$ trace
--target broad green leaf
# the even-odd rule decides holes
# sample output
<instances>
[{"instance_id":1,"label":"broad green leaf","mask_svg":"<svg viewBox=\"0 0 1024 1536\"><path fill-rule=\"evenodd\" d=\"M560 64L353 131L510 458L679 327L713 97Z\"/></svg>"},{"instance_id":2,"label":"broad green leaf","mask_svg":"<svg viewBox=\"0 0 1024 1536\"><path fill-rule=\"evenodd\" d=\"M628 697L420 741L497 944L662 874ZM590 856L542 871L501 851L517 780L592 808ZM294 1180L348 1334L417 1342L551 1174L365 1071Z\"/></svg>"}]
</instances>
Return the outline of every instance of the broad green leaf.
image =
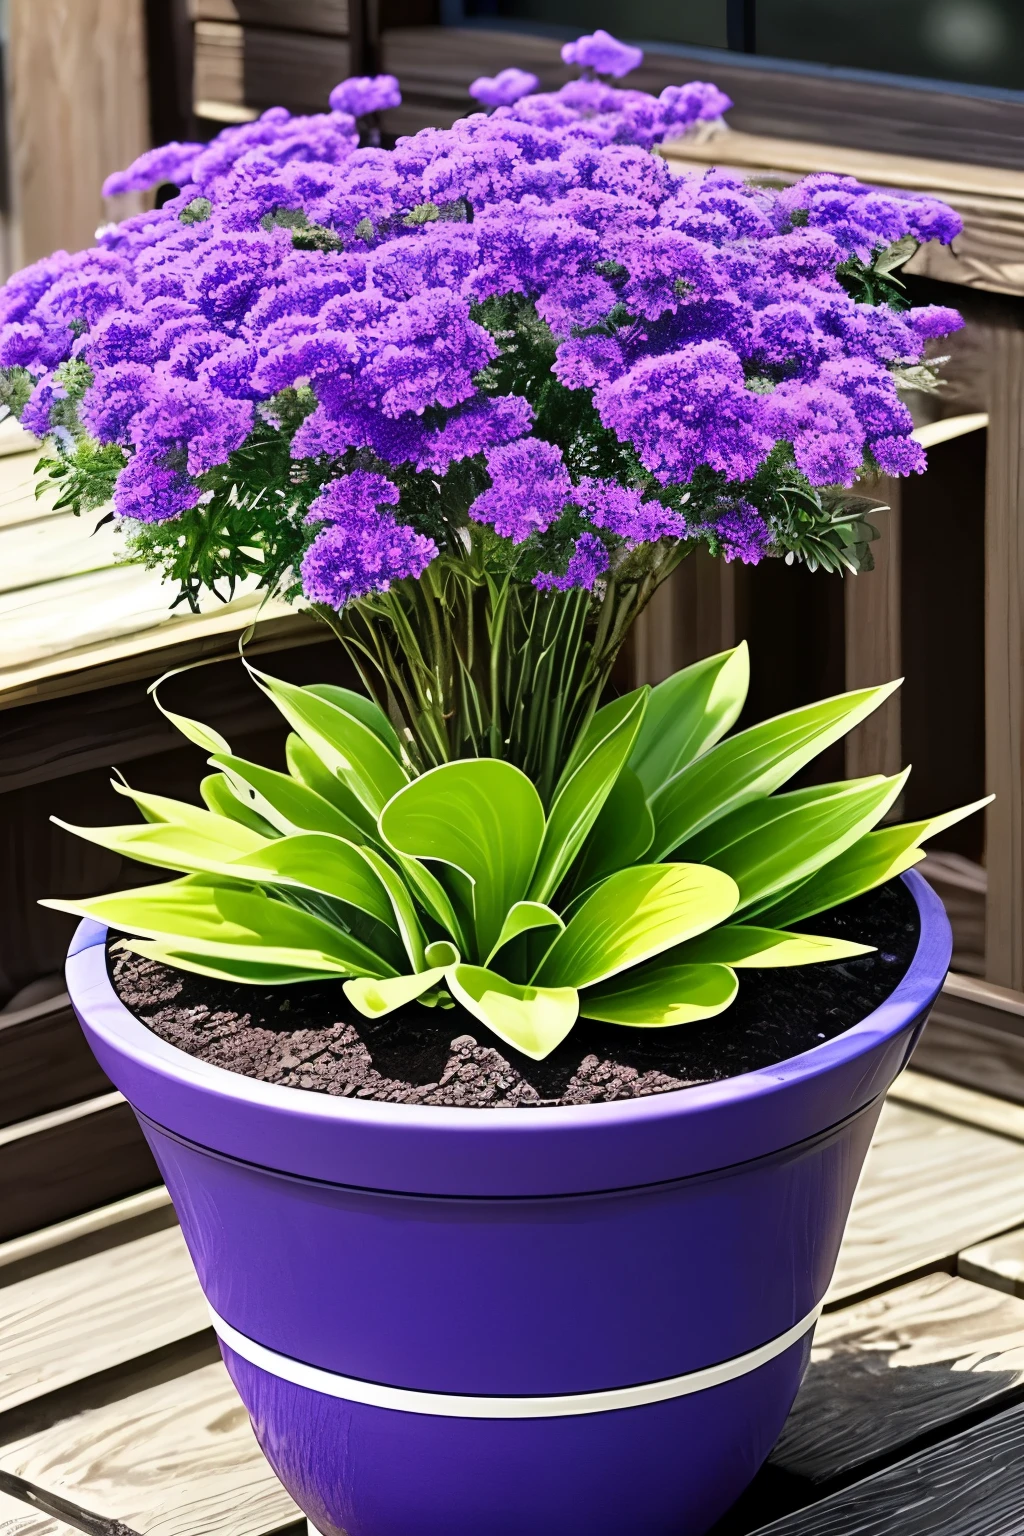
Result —
<instances>
[{"instance_id":1,"label":"broad green leaf","mask_svg":"<svg viewBox=\"0 0 1024 1536\"><path fill-rule=\"evenodd\" d=\"M277 835L275 828L234 794L228 781L222 773L207 775L200 783L200 794L208 809L214 813L238 822L263 837L269 839Z\"/></svg>"},{"instance_id":2,"label":"broad green leaf","mask_svg":"<svg viewBox=\"0 0 1024 1536\"><path fill-rule=\"evenodd\" d=\"M447 891L431 870L417 859L400 855L395 855L403 876L418 898L425 911L449 934L461 951L468 951L468 946L465 926L455 908Z\"/></svg>"},{"instance_id":3,"label":"broad green leaf","mask_svg":"<svg viewBox=\"0 0 1024 1536\"><path fill-rule=\"evenodd\" d=\"M363 858L376 874L392 906L394 925L398 930L410 962L416 971L421 971L426 963L424 949L425 939L413 899L401 876L376 850L364 847L360 851ZM432 965L455 963L450 960L433 960ZM444 949L450 949L451 945L444 945Z\"/></svg>"},{"instance_id":4,"label":"broad green leaf","mask_svg":"<svg viewBox=\"0 0 1024 1536\"><path fill-rule=\"evenodd\" d=\"M629 756L642 722L647 701L647 690L640 690L598 711L593 724L602 721L605 733L597 735L590 750L581 756L571 775L563 778L552 804L530 893L532 899L545 903L554 894L585 841Z\"/></svg>"},{"instance_id":5,"label":"broad green leaf","mask_svg":"<svg viewBox=\"0 0 1024 1536\"><path fill-rule=\"evenodd\" d=\"M374 731L353 715L335 704L301 687L268 676L250 667L250 671L293 729L316 754L327 769L338 776L372 815L378 816L385 805L409 780L406 773L389 748Z\"/></svg>"},{"instance_id":6,"label":"broad green leaf","mask_svg":"<svg viewBox=\"0 0 1024 1536\"><path fill-rule=\"evenodd\" d=\"M230 755L214 754L209 761L225 773L237 798L247 804L282 834L300 831L328 832L361 843L365 841L362 830L334 805L319 794L291 776Z\"/></svg>"},{"instance_id":7,"label":"broad green leaf","mask_svg":"<svg viewBox=\"0 0 1024 1536\"><path fill-rule=\"evenodd\" d=\"M398 927L390 895L377 870L364 855L360 847L330 834L310 832L281 837L258 850L212 872L251 880L259 884L290 885L327 895L361 911L396 932Z\"/></svg>"},{"instance_id":8,"label":"broad green leaf","mask_svg":"<svg viewBox=\"0 0 1024 1536\"><path fill-rule=\"evenodd\" d=\"M716 964L682 964L664 956L583 993L580 1004L581 1016L606 1022L645 1028L677 1026L713 1017L730 1007L738 990L737 978L729 967Z\"/></svg>"},{"instance_id":9,"label":"broad green leaf","mask_svg":"<svg viewBox=\"0 0 1024 1536\"><path fill-rule=\"evenodd\" d=\"M222 735L213 728L195 720L168 710L162 703L159 696L159 689L161 684L176 673L170 671L151 685L148 691L158 709L187 740L209 752L231 753L231 746Z\"/></svg>"},{"instance_id":10,"label":"broad green leaf","mask_svg":"<svg viewBox=\"0 0 1024 1536\"><path fill-rule=\"evenodd\" d=\"M442 940L428 944L425 949L425 959L427 966L448 968L461 962L461 957L457 948L448 942Z\"/></svg>"},{"instance_id":11,"label":"broad green leaf","mask_svg":"<svg viewBox=\"0 0 1024 1536\"><path fill-rule=\"evenodd\" d=\"M52 817L55 824L90 842L131 859L160 868L192 872L228 865L245 854L273 845L238 823L206 811L212 827L200 830L167 822L132 824L107 827L77 827ZM244 843L233 835L237 832L243 833L248 841ZM228 829L224 836L219 835L221 827Z\"/></svg>"},{"instance_id":12,"label":"broad green leaf","mask_svg":"<svg viewBox=\"0 0 1024 1536\"><path fill-rule=\"evenodd\" d=\"M151 824L169 823L209 836L219 842L233 844L240 853L250 851L266 840L240 824L234 823L203 808L167 797L135 790L122 781L113 778L110 783L116 792L131 800Z\"/></svg>"},{"instance_id":13,"label":"broad green leaf","mask_svg":"<svg viewBox=\"0 0 1024 1536\"><path fill-rule=\"evenodd\" d=\"M380 1017L415 1000L435 986L444 978L446 967L440 966L409 975L380 979L362 977L346 981L343 985L344 992L354 1007L365 1016L371 1018Z\"/></svg>"},{"instance_id":14,"label":"broad green leaf","mask_svg":"<svg viewBox=\"0 0 1024 1536\"><path fill-rule=\"evenodd\" d=\"M368 696L340 686L331 684L306 685L306 691L325 699L352 715L375 733L397 759L401 760L402 754L400 739L390 721L377 703Z\"/></svg>"},{"instance_id":15,"label":"broad green leaf","mask_svg":"<svg viewBox=\"0 0 1024 1536\"><path fill-rule=\"evenodd\" d=\"M555 788L555 797L572 777L581 764L623 719L630 716L635 705L642 702L644 707L652 692L648 684L612 701L597 710L574 743L568 759Z\"/></svg>"},{"instance_id":16,"label":"broad green leaf","mask_svg":"<svg viewBox=\"0 0 1024 1536\"><path fill-rule=\"evenodd\" d=\"M486 965L490 965L496 953L513 940L528 931L552 927L563 931L565 925L559 915L546 905L532 901L516 902L507 913L497 940L486 958Z\"/></svg>"},{"instance_id":17,"label":"broad green leaf","mask_svg":"<svg viewBox=\"0 0 1024 1536\"><path fill-rule=\"evenodd\" d=\"M787 890L756 914L774 926L789 926L852 899L894 878L925 858L918 845L987 805L994 798L990 796L969 805L930 819L882 828L868 833L793 890Z\"/></svg>"},{"instance_id":18,"label":"broad green leaf","mask_svg":"<svg viewBox=\"0 0 1024 1536\"><path fill-rule=\"evenodd\" d=\"M497 940L509 908L526 896L543 837L544 816L539 794L525 774L507 762L494 759L473 759L451 762L428 771L397 793L380 815L378 828L389 846L406 857L434 861L462 874L471 891L476 955L487 956Z\"/></svg>"},{"instance_id":19,"label":"broad green leaf","mask_svg":"<svg viewBox=\"0 0 1024 1536\"><path fill-rule=\"evenodd\" d=\"M517 984L483 967L459 964L447 972L448 987L456 1001L500 1038L534 1060L541 1060L551 1053L570 1032L578 1016L579 1002L575 989L568 987L551 988Z\"/></svg>"},{"instance_id":20,"label":"broad green leaf","mask_svg":"<svg viewBox=\"0 0 1024 1536\"><path fill-rule=\"evenodd\" d=\"M385 976L395 974L395 969L356 939L315 916L255 890L234 888L185 879L78 902L50 901L43 903L56 910L72 912L196 955L229 956L239 950L285 949L291 952L308 950L323 971L331 961L351 975Z\"/></svg>"},{"instance_id":21,"label":"broad green leaf","mask_svg":"<svg viewBox=\"0 0 1024 1536\"><path fill-rule=\"evenodd\" d=\"M898 797L910 770L890 778L873 777L844 784L820 786L763 799L746 805L687 842L683 851L688 859L709 863L731 875L740 889L739 911L807 877L850 847L880 820Z\"/></svg>"},{"instance_id":22,"label":"broad green leaf","mask_svg":"<svg viewBox=\"0 0 1024 1536\"><path fill-rule=\"evenodd\" d=\"M580 859L573 873L574 885L581 893L616 870L638 862L650 848L654 835L654 823L641 782L635 773L627 766L621 770L584 845Z\"/></svg>"},{"instance_id":23,"label":"broad green leaf","mask_svg":"<svg viewBox=\"0 0 1024 1536\"><path fill-rule=\"evenodd\" d=\"M679 946L671 952L673 959L686 964L722 964L736 968L775 968L843 960L873 952L873 946L825 936L788 932L773 928L742 924L720 926Z\"/></svg>"},{"instance_id":24,"label":"broad green leaf","mask_svg":"<svg viewBox=\"0 0 1024 1536\"><path fill-rule=\"evenodd\" d=\"M888 698L899 684L855 691L805 707L761 723L719 743L675 775L650 799L656 829L650 857L662 860L711 823L749 803L775 791L829 745L839 739Z\"/></svg>"},{"instance_id":25,"label":"broad green leaf","mask_svg":"<svg viewBox=\"0 0 1024 1536\"><path fill-rule=\"evenodd\" d=\"M214 947L202 950L191 950L186 947L145 940L135 940L125 944L128 949L147 958L199 975L225 981L266 986L321 980L350 974L348 967L327 956L308 950L293 950L264 946L225 946L223 954L214 953Z\"/></svg>"},{"instance_id":26,"label":"broad green leaf","mask_svg":"<svg viewBox=\"0 0 1024 1536\"><path fill-rule=\"evenodd\" d=\"M737 885L728 875L707 866L680 863L635 866L610 876L581 905L546 957L535 979L544 986L588 987L634 966L724 920L733 912L739 896Z\"/></svg>"},{"instance_id":27,"label":"broad green leaf","mask_svg":"<svg viewBox=\"0 0 1024 1536\"><path fill-rule=\"evenodd\" d=\"M325 799L358 827L364 840L377 837L376 817L366 810L350 788L324 766L313 750L295 732L290 732L286 740L286 761L290 775Z\"/></svg>"},{"instance_id":28,"label":"broad green leaf","mask_svg":"<svg viewBox=\"0 0 1024 1536\"><path fill-rule=\"evenodd\" d=\"M749 655L745 640L739 646L698 662L672 675L653 689L644 720L629 763L649 797L661 788L673 775L707 751L731 729L742 711L749 684Z\"/></svg>"}]
</instances>

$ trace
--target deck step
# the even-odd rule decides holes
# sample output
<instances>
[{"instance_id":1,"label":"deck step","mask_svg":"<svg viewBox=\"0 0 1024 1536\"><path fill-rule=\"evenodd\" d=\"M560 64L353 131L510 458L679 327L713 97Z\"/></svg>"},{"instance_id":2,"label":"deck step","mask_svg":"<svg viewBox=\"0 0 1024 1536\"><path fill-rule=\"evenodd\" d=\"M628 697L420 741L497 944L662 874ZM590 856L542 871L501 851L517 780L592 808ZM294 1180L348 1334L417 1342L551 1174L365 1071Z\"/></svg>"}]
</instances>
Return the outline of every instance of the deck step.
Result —
<instances>
[{"instance_id":1,"label":"deck step","mask_svg":"<svg viewBox=\"0 0 1024 1536\"><path fill-rule=\"evenodd\" d=\"M831 1306L945 1263L953 1265L957 1252L1024 1223L1024 1142L891 1099L884 1107L855 1200L828 1302Z\"/></svg>"},{"instance_id":2,"label":"deck step","mask_svg":"<svg viewBox=\"0 0 1024 1536\"><path fill-rule=\"evenodd\" d=\"M756 1527L756 1536L1020 1536L1024 1503L1024 1408L1024 1404L987 1420L820 1501L769 1524Z\"/></svg>"},{"instance_id":3,"label":"deck step","mask_svg":"<svg viewBox=\"0 0 1024 1536\"><path fill-rule=\"evenodd\" d=\"M27 1402L141 1356L205 1332L209 1327L209 1315L179 1228L175 1225L0 1289L0 1415Z\"/></svg>"},{"instance_id":4,"label":"deck step","mask_svg":"<svg viewBox=\"0 0 1024 1536\"><path fill-rule=\"evenodd\" d=\"M300 1514L263 1459L242 1406L222 1364L216 1361L72 1417L1 1448L2 1468L152 1536L270 1536L300 1522ZM3 1498L0 1507L4 1536L67 1536L66 1526Z\"/></svg>"},{"instance_id":5,"label":"deck step","mask_svg":"<svg viewBox=\"0 0 1024 1536\"><path fill-rule=\"evenodd\" d=\"M793 1410L770 1460L773 1466L820 1486L893 1456L931 1432L981 1410L995 1411L1003 1398L1024 1386L1024 1301L940 1272L826 1316L817 1325L810 1365Z\"/></svg>"}]
</instances>

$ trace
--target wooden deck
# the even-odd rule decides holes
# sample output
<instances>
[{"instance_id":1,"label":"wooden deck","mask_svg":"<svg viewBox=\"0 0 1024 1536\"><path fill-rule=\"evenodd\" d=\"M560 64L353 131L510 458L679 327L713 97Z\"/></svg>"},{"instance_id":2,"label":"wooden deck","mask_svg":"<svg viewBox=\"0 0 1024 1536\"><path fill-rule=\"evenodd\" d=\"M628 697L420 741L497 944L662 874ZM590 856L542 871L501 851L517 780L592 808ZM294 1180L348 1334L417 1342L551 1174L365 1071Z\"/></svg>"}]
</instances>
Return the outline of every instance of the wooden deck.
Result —
<instances>
[{"instance_id":1,"label":"wooden deck","mask_svg":"<svg viewBox=\"0 0 1024 1536\"><path fill-rule=\"evenodd\" d=\"M894 1086L878 1127L802 1392L767 1468L719 1529L720 1536L874 1536L1012 1536L1024 1519L1024 1108L911 1071ZM304 1536L306 1525L264 1462L219 1358L197 1283L164 1191L151 1189L98 1211L0 1245L0 1468L152 1536ZM0 1494L1 1536L63 1536L68 1527Z\"/></svg>"}]
</instances>

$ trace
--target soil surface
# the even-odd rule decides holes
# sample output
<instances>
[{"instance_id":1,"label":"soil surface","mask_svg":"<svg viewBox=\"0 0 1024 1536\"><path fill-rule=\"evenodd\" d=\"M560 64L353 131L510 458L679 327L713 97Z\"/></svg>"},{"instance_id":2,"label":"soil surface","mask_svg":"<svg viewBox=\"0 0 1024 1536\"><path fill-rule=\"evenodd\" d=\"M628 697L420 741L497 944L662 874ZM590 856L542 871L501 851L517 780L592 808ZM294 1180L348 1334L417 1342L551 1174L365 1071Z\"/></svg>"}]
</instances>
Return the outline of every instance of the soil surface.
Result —
<instances>
[{"instance_id":1,"label":"soil surface","mask_svg":"<svg viewBox=\"0 0 1024 1536\"><path fill-rule=\"evenodd\" d=\"M878 946L875 953L850 961L789 968L741 971L739 996L727 1012L702 1024L645 1030L580 1020L566 1040L541 1063L519 1055L460 1010L429 1009L414 1003L380 1020L368 1021L351 1008L338 982L260 988L219 982L175 970L108 945L108 964L115 991L127 1008L159 1037L199 1059L260 1080L327 1094L423 1105L522 1108L594 1103L663 1093L773 1065L836 1036L860 1021L890 994L907 969L915 951L919 929L916 905L900 880L797 927Z\"/></svg>"}]
</instances>

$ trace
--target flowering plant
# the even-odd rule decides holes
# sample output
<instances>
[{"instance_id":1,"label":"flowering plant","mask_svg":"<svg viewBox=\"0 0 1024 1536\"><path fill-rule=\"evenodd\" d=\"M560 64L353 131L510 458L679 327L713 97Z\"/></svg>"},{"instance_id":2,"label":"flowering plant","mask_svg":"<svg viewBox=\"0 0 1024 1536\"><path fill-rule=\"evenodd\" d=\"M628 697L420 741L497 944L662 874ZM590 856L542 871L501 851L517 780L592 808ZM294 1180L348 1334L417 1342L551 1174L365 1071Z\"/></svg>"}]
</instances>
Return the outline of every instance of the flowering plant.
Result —
<instances>
[{"instance_id":1,"label":"flowering plant","mask_svg":"<svg viewBox=\"0 0 1024 1536\"><path fill-rule=\"evenodd\" d=\"M309 604L339 633L398 735L413 773L468 754L508 758L526 771L547 807L632 621L658 584L696 544L749 563L774 554L830 570L865 568L872 529L842 492L868 471L907 474L924 466L897 386L920 365L926 341L960 325L952 310L908 307L894 271L924 239L951 240L960 222L944 204L823 175L774 191L715 170L676 176L652 146L717 118L730 103L714 86L694 82L653 96L611 85L640 55L599 32L565 48L585 74L556 92L518 94L523 80L489 82L494 111L400 140L392 151L372 145L374 115L398 95L392 77L343 83L326 115L297 118L278 108L205 144L167 144L106 183L109 193L170 181L181 190L160 208L99 231L94 250L53 256L14 276L0 294L0 396L49 445L43 468L77 512L112 504L135 557L167 572L193 606L204 589L227 595L245 578Z\"/></svg>"}]
</instances>

